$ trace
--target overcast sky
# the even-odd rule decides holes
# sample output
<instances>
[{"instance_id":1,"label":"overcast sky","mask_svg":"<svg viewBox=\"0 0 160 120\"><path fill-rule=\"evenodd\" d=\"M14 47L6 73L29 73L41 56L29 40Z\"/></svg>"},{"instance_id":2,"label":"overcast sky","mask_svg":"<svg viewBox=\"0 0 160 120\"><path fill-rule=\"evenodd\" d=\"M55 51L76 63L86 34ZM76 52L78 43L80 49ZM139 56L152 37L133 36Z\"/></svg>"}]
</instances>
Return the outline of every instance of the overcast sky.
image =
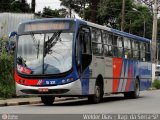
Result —
<instances>
[{"instance_id":1,"label":"overcast sky","mask_svg":"<svg viewBox=\"0 0 160 120\"><path fill-rule=\"evenodd\" d=\"M45 6L48 7L49 6L53 9L58 9L63 7L61 6L60 5L60 1L58 0L36 0L36 11L35 9L36 12L41 11L42 11ZM28 3L31 3L31 0L27 0Z\"/></svg>"}]
</instances>

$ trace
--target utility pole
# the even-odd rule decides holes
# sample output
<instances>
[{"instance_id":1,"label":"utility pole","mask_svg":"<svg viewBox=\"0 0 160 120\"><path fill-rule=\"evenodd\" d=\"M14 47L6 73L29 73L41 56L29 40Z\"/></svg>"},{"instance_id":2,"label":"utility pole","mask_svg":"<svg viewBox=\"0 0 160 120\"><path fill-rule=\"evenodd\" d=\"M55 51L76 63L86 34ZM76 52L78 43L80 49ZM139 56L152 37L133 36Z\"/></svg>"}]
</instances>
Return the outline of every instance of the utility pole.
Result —
<instances>
[{"instance_id":1,"label":"utility pole","mask_svg":"<svg viewBox=\"0 0 160 120\"><path fill-rule=\"evenodd\" d=\"M157 12L158 4L157 0L154 0L153 16L153 23L152 38L152 47L151 48L152 52L151 56L152 64L152 80L153 82L155 78L156 64L157 60L156 62L156 56L157 42L157 14L158 10Z\"/></svg>"},{"instance_id":2,"label":"utility pole","mask_svg":"<svg viewBox=\"0 0 160 120\"><path fill-rule=\"evenodd\" d=\"M121 26L121 31L124 31L124 24L125 12L125 0L123 0L122 3L122 13Z\"/></svg>"},{"instance_id":3,"label":"utility pole","mask_svg":"<svg viewBox=\"0 0 160 120\"><path fill-rule=\"evenodd\" d=\"M154 4L153 13L153 24L152 37L152 62L155 63L156 63L156 55L157 41L157 10L158 4L157 0L154 0Z\"/></svg>"}]
</instances>

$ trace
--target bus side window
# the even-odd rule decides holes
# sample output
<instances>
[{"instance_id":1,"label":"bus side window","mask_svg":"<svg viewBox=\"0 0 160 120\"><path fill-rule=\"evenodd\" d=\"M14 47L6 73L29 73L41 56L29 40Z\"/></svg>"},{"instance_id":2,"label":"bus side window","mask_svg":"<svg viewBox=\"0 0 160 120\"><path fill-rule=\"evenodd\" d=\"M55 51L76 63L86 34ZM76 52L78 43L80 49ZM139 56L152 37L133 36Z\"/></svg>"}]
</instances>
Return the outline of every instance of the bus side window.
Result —
<instances>
[{"instance_id":1,"label":"bus side window","mask_svg":"<svg viewBox=\"0 0 160 120\"><path fill-rule=\"evenodd\" d=\"M103 55L103 47L101 35L101 31L98 29L96 29L92 28L92 45L93 55L98 55L99 56Z\"/></svg>"},{"instance_id":2,"label":"bus side window","mask_svg":"<svg viewBox=\"0 0 160 120\"><path fill-rule=\"evenodd\" d=\"M142 42L140 44L140 59L141 61L145 61L145 48L146 44Z\"/></svg>"},{"instance_id":3,"label":"bus side window","mask_svg":"<svg viewBox=\"0 0 160 120\"><path fill-rule=\"evenodd\" d=\"M114 57L118 57L118 53L117 42L117 36L113 35L112 48L113 55Z\"/></svg>"},{"instance_id":4,"label":"bus side window","mask_svg":"<svg viewBox=\"0 0 160 120\"><path fill-rule=\"evenodd\" d=\"M111 44L112 46L112 41L113 37L111 33L104 31L103 32L103 37L102 35L103 39L104 49L104 54L107 58L107 56L112 56L112 49Z\"/></svg>"},{"instance_id":5,"label":"bus side window","mask_svg":"<svg viewBox=\"0 0 160 120\"><path fill-rule=\"evenodd\" d=\"M150 56L151 58L150 53L150 44L148 43L146 43L145 50L145 57L146 61L150 61L151 60Z\"/></svg>"},{"instance_id":6,"label":"bus side window","mask_svg":"<svg viewBox=\"0 0 160 120\"><path fill-rule=\"evenodd\" d=\"M137 41L133 41L132 43L133 57L135 60L139 60L140 59L139 48L139 42Z\"/></svg>"},{"instance_id":7,"label":"bus side window","mask_svg":"<svg viewBox=\"0 0 160 120\"><path fill-rule=\"evenodd\" d=\"M118 36L117 39L118 52L118 57L122 58L123 56L123 37L122 36Z\"/></svg>"},{"instance_id":8,"label":"bus side window","mask_svg":"<svg viewBox=\"0 0 160 120\"><path fill-rule=\"evenodd\" d=\"M132 58L131 53L131 43L130 39L129 39L125 37L124 38L124 57L128 59L131 58Z\"/></svg>"}]
</instances>

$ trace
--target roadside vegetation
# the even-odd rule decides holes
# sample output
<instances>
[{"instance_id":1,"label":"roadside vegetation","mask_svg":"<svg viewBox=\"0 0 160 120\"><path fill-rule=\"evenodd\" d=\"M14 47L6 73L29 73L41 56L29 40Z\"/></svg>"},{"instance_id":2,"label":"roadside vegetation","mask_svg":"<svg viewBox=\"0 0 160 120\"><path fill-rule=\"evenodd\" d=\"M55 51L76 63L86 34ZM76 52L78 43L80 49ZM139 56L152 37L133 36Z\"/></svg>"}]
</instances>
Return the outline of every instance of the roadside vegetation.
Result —
<instances>
[{"instance_id":1,"label":"roadside vegetation","mask_svg":"<svg viewBox=\"0 0 160 120\"><path fill-rule=\"evenodd\" d=\"M160 80L156 80L158 79L154 80L154 82L152 84L152 88L156 89L160 89Z\"/></svg>"},{"instance_id":2,"label":"roadside vegetation","mask_svg":"<svg viewBox=\"0 0 160 120\"><path fill-rule=\"evenodd\" d=\"M14 52L11 52L7 51L6 47L7 45L7 39L8 41L7 37L3 36L5 37L0 38L0 43L1 47L0 48L1 48L0 53L0 96L1 100L3 98L8 98L15 97L15 84L13 76L13 72L14 68L13 70L14 62Z\"/></svg>"}]
</instances>

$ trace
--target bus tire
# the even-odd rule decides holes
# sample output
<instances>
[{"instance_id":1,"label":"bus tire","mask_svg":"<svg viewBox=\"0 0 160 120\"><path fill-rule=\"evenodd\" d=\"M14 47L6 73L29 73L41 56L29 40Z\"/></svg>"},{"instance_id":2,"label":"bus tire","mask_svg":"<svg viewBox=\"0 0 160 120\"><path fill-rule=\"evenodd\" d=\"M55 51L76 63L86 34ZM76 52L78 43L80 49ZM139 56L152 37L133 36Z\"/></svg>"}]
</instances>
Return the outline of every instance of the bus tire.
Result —
<instances>
[{"instance_id":1,"label":"bus tire","mask_svg":"<svg viewBox=\"0 0 160 120\"><path fill-rule=\"evenodd\" d=\"M138 78L137 77L135 83L134 87L134 91L129 92L125 92L124 95L125 98L129 98L134 99L138 98L140 94L140 83Z\"/></svg>"},{"instance_id":2,"label":"bus tire","mask_svg":"<svg viewBox=\"0 0 160 120\"><path fill-rule=\"evenodd\" d=\"M96 104L100 102L100 101L103 97L103 90L102 85L98 82L96 82L95 89L95 91L94 95L92 95L88 96L88 100L90 104L91 103Z\"/></svg>"},{"instance_id":3,"label":"bus tire","mask_svg":"<svg viewBox=\"0 0 160 120\"><path fill-rule=\"evenodd\" d=\"M41 100L43 104L44 103L46 105L52 105L55 99L55 97L53 96L41 96Z\"/></svg>"}]
</instances>

